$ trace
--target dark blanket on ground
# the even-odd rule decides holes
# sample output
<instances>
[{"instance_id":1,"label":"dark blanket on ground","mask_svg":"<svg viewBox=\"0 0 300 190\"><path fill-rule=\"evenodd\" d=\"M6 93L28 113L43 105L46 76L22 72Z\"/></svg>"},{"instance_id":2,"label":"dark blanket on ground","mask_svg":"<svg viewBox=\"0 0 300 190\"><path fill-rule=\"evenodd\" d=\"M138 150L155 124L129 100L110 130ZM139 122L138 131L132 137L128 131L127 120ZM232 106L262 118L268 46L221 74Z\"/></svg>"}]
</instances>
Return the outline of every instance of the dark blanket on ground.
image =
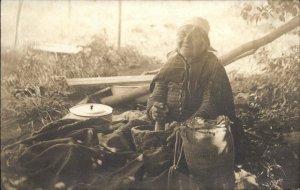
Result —
<instances>
[{"instance_id":1,"label":"dark blanket on ground","mask_svg":"<svg viewBox=\"0 0 300 190\"><path fill-rule=\"evenodd\" d=\"M147 120L136 119L129 121L121 121L111 124L106 120L99 118L94 118L82 121L71 119L63 119L52 123L43 127L40 131L36 132L30 137L17 143L13 146L7 147L5 153L2 157L7 163L7 169L12 169L17 173L25 177L30 184L32 189L38 188L47 189L166 189L168 181L168 170L172 164L173 160L172 149L163 144L157 145L150 143L158 140L150 137L143 143L148 143L147 150L137 151L131 133L131 128L143 125L151 125ZM185 178L188 182L188 178L185 174L176 172L181 178L180 182L183 183ZM182 184L179 186L174 182L173 189L179 189Z\"/></svg>"}]
</instances>

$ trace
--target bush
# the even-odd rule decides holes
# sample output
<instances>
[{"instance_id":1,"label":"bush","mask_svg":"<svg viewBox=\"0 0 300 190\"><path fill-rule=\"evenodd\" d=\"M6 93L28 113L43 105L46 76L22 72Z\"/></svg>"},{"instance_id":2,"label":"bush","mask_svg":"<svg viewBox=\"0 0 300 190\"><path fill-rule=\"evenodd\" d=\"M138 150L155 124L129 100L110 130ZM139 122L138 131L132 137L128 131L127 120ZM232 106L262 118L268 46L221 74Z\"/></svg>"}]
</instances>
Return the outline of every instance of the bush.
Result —
<instances>
[{"instance_id":1,"label":"bush","mask_svg":"<svg viewBox=\"0 0 300 190\"><path fill-rule=\"evenodd\" d=\"M256 59L258 64L262 64L265 66L264 73L259 75L254 75L247 78L240 79L232 82L234 92L242 92L248 94L247 104L248 106L247 111L242 110L243 113L249 112L255 120L261 123L276 123L277 126L281 126L287 122L299 120L300 116L299 104L300 98L299 82L300 82L299 74L300 68L299 62L300 62L299 46L295 46L290 48L289 52L282 54L282 56L278 58L269 58L267 50L262 50L260 53L256 54Z\"/></svg>"},{"instance_id":2,"label":"bush","mask_svg":"<svg viewBox=\"0 0 300 190\"><path fill-rule=\"evenodd\" d=\"M263 64L265 67L264 73L259 75L255 75L245 78L236 76L236 80L232 80L232 85L236 99L242 93L245 99L243 106L237 106L237 113L243 122L246 134L243 140L246 157L245 168L257 175L257 179L262 189L288 189L297 187L297 179L298 172L299 161L297 153L299 157L299 152L294 152L292 148L287 146L281 139L283 132L299 131L300 111L299 101L300 95L299 86L300 56L299 52L300 46L295 46L290 48L289 52L284 53L281 57L275 58L270 58L268 52L264 49L254 56L259 64Z\"/></svg>"}]
</instances>

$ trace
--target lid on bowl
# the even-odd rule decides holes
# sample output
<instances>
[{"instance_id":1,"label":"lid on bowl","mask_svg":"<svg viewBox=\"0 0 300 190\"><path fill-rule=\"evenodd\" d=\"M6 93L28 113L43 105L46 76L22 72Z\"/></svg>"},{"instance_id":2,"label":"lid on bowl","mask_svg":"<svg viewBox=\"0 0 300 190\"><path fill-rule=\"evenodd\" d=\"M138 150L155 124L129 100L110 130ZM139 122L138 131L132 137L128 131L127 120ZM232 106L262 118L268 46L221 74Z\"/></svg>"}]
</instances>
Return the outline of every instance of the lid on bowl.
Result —
<instances>
[{"instance_id":1,"label":"lid on bowl","mask_svg":"<svg viewBox=\"0 0 300 190\"><path fill-rule=\"evenodd\" d=\"M88 103L90 104L83 104L77 105L69 109L71 113L78 116L89 117L98 117L106 115L111 114L113 109L112 108L112 107L106 105L100 104Z\"/></svg>"}]
</instances>

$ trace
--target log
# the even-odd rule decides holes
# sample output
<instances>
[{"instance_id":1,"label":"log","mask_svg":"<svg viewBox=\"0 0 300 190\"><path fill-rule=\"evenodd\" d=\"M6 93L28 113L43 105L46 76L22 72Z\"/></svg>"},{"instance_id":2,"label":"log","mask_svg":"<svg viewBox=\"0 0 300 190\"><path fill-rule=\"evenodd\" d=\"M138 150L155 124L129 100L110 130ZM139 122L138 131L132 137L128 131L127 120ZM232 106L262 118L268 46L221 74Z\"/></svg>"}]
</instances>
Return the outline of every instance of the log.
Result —
<instances>
[{"instance_id":1,"label":"log","mask_svg":"<svg viewBox=\"0 0 300 190\"><path fill-rule=\"evenodd\" d=\"M115 95L103 98L100 101L101 103L106 105L113 106L124 103L125 102L130 101L136 98L150 93L150 90L149 85L146 85L139 87L125 94Z\"/></svg>"},{"instance_id":2,"label":"log","mask_svg":"<svg viewBox=\"0 0 300 190\"><path fill-rule=\"evenodd\" d=\"M251 55L255 53L257 49L270 43L281 36L294 29L300 26L300 15L298 15L286 23L274 30L268 34L258 39L245 43L231 51L223 55L218 57L221 63L225 66L247 56ZM155 74L159 72L159 68L155 70L149 71L144 72L143 75L151 74L151 75Z\"/></svg>"},{"instance_id":3,"label":"log","mask_svg":"<svg viewBox=\"0 0 300 190\"><path fill-rule=\"evenodd\" d=\"M143 85L147 84L153 79L154 75L140 75L136 76L122 76L104 77L84 78L77 78L65 79L67 80L67 84L71 87L79 88L84 87L88 87L86 86L93 87L101 87L113 85Z\"/></svg>"},{"instance_id":4,"label":"log","mask_svg":"<svg viewBox=\"0 0 300 190\"><path fill-rule=\"evenodd\" d=\"M259 48L273 41L281 36L286 33L300 26L300 15L298 15L286 23L274 30L268 34L258 39L249 42L244 44L233 50L219 57L219 59L224 66L229 64L238 59L235 59L241 56L241 58L252 54Z\"/></svg>"}]
</instances>

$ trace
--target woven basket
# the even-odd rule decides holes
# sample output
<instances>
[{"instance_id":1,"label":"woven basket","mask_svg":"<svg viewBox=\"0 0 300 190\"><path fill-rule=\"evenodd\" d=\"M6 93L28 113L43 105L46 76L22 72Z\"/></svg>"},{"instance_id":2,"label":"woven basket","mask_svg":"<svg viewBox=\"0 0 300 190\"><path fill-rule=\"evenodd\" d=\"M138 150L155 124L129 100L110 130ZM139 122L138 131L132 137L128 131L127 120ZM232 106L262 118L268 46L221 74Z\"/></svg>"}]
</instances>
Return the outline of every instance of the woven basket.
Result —
<instances>
[{"instance_id":1,"label":"woven basket","mask_svg":"<svg viewBox=\"0 0 300 190\"><path fill-rule=\"evenodd\" d=\"M166 144L166 133L163 131L154 131L154 126L150 125L141 125L143 126L138 126L131 129L131 132L135 146L137 151L141 151L148 150L159 147L165 144Z\"/></svg>"}]
</instances>

